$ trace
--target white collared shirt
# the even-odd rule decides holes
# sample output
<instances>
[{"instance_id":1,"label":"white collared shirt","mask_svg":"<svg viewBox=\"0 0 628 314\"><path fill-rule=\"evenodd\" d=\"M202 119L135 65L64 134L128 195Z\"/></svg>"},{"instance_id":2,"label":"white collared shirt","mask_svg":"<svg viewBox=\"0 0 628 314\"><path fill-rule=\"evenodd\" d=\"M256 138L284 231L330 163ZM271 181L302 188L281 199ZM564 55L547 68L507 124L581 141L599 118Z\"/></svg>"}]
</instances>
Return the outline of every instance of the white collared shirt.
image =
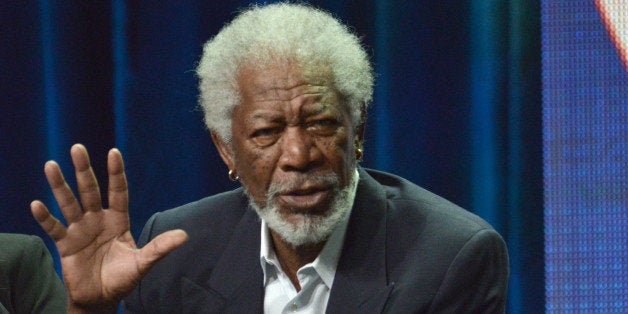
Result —
<instances>
[{"instance_id":1,"label":"white collared shirt","mask_svg":"<svg viewBox=\"0 0 628 314\"><path fill-rule=\"evenodd\" d=\"M350 211L333 231L317 258L312 262L305 265L296 272L301 288L298 292L288 277L282 269L272 245L272 239L266 222L262 220L261 229L261 239L260 262L263 270L265 291L264 302L264 313L323 313L326 308L335 275L336 269L343 245L350 214ZM357 184L351 196L353 205Z\"/></svg>"}]
</instances>

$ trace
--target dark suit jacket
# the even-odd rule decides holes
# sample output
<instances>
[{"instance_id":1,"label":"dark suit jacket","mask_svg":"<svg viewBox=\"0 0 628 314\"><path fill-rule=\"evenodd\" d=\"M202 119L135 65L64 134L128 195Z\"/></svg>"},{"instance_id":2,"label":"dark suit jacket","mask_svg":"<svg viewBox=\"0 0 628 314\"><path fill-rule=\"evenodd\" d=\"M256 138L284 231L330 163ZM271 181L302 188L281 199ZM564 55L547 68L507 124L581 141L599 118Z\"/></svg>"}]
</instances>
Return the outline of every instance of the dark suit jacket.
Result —
<instances>
[{"instance_id":1,"label":"dark suit jacket","mask_svg":"<svg viewBox=\"0 0 628 314\"><path fill-rule=\"evenodd\" d=\"M507 290L508 264L507 251L503 240L485 221L447 201L399 177L380 172L360 169L360 179L355 202L328 303L327 313L484 313L503 312ZM154 215L147 223L140 239L140 246L162 232L178 227L189 232L190 241L158 263L143 279L135 290L125 301L126 311L154 313L262 313L264 296L263 275L259 260L260 248L260 221L240 188Z\"/></svg>"},{"instance_id":2,"label":"dark suit jacket","mask_svg":"<svg viewBox=\"0 0 628 314\"><path fill-rule=\"evenodd\" d=\"M64 285L55 271L50 254L39 237L26 235L0 233L0 313L66 313L67 296Z\"/></svg>"}]
</instances>

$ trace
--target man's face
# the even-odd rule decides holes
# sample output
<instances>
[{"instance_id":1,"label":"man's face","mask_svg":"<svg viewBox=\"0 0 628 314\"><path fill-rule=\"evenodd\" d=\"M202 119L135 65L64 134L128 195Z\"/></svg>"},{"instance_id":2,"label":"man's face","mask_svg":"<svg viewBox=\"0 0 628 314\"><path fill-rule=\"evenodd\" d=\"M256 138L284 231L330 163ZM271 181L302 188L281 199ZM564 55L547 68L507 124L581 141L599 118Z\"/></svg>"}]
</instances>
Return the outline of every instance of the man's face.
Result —
<instances>
[{"instance_id":1,"label":"man's face","mask_svg":"<svg viewBox=\"0 0 628 314\"><path fill-rule=\"evenodd\" d=\"M288 65L271 67L261 72L245 68L240 72L239 83L242 99L240 104L233 110L232 127L232 142L230 148L214 138L229 169L235 169L249 195L258 207L275 206L276 210L285 221L295 225L301 223L306 216L327 216L339 190L347 186L354 173L356 164L356 142L361 141L361 132L357 132L346 104L333 87L330 72L306 74L297 67Z\"/></svg>"}]
</instances>

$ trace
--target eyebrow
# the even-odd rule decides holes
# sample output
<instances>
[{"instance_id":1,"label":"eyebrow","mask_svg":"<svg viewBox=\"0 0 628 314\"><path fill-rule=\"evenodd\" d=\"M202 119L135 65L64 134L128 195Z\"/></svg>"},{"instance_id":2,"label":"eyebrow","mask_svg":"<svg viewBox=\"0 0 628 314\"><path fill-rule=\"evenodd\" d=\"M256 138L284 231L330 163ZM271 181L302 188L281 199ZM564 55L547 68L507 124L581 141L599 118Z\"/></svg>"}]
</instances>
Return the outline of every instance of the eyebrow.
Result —
<instances>
[{"instance_id":1,"label":"eyebrow","mask_svg":"<svg viewBox=\"0 0 628 314\"><path fill-rule=\"evenodd\" d=\"M324 113L327 111L334 111L335 107L334 105L324 102L320 103L312 104L312 106L305 106L302 110L302 112L312 115L316 115Z\"/></svg>"}]
</instances>

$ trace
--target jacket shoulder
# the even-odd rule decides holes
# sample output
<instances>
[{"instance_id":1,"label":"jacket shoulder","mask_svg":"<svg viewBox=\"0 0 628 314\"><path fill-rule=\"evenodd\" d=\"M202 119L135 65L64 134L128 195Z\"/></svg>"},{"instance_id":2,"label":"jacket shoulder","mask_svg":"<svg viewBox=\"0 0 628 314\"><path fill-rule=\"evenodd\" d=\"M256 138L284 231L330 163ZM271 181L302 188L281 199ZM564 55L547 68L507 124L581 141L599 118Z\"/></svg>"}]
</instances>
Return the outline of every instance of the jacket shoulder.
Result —
<instances>
[{"instance_id":1,"label":"jacket shoulder","mask_svg":"<svg viewBox=\"0 0 628 314\"><path fill-rule=\"evenodd\" d=\"M397 219L409 220L415 226L425 223L438 224L441 229L454 229L458 235L463 230L474 232L483 229L492 229L492 226L475 214L434 193L431 192L401 177L391 174L379 171L367 169L367 172L377 183L381 185L388 203L388 217L394 221Z\"/></svg>"},{"instance_id":2,"label":"jacket shoulder","mask_svg":"<svg viewBox=\"0 0 628 314\"><path fill-rule=\"evenodd\" d=\"M181 229L192 235L200 231L222 226L237 224L247 210L248 206L248 201L241 188L214 195L174 208L154 214L146 223L142 232L141 241L151 239L163 232L174 229Z\"/></svg>"},{"instance_id":3,"label":"jacket shoulder","mask_svg":"<svg viewBox=\"0 0 628 314\"><path fill-rule=\"evenodd\" d=\"M441 312L458 312L462 309L480 309L503 308L508 274L508 262L507 251L504 241L491 225L478 216L443 198L403 178L383 172L368 170L368 175L377 182L386 198L386 232L387 264L389 279L395 283L396 288L391 295L387 309L396 312L407 312L411 309L425 311L429 308L438 309L447 304L453 305ZM461 290L476 291L477 293L462 294Z\"/></svg>"}]
</instances>

